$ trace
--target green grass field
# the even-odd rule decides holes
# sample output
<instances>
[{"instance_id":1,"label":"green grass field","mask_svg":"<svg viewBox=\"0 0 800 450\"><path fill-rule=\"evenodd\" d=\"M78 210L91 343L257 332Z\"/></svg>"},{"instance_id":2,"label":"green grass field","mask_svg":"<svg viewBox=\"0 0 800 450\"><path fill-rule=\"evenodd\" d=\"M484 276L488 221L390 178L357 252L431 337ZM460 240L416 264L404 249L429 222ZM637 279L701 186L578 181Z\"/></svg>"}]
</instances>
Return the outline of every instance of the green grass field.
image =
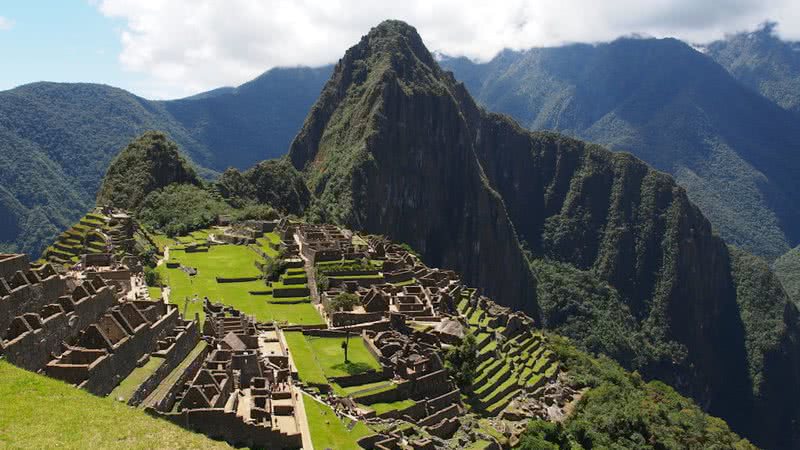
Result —
<instances>
[{"instance_id":1,"label":"green grass field","mask_svg":"<svg viewBox=\"0 0 800 450\"><path fill-rule=\"evenodd\" d=\"M406 399L393 402L385 403L374 403L367 406L372 409L379 415L389 411L398 410L402 410L410 407L414 405L415 401L410 399Z\"/></svg>"},{"instance_id":2,"label":"green grass field","mask_svg":"<svg viewBox=\"0 0 800 450\"><path fill-rule=\"evenodd\" d=\"M348 357L348 362L344 363L344 354L341 345L345 338L325 338L305 336L300 332L285 332L286 338L301 380L313 384L328 384L327 378L332 377L351 375L365 372L371 369L380 370L380 364L367 350L360 336L351 337L349 342Z\"/></svg>"},{"instance_id":3,"label":"green grass field","mask_svg":"<svg viewBox=\"0 0 800 450\"><path fill-rule=\"evenodd\" d=\"M150 298L156 300L161 298L161 288L159 287L148 287L148 291Z\"/></svg>"},{"instance_id":4,"label":"green grass field","mask_svg":"<svg viewBox=\"0 0 800 450\"><path fill-rule=\"evenodd\" d=\"M360 448L357 443L358 439L374 433L362 422L357 422L349 432L347 426L329 407L314 400L307 395L303 395L304 404L310 430L313 445L315 449L355 450Z\"/></svg>"},{"instance_id":5,"label":"green grass field","mask_svg":"<svg viewBox=\"0 0 800 450\"><path fill-rule=\"evenodd\" d=\"M4 361L0 361L0 397L2 401L0 408L0 448L20 448L43 449L53 448L72 449L159 449L198 448L215 449L232 448L223 443L211 440L200 434L190 432L170 423L150 417L141 410L134 409L108 398L100 398L62 382L14 367Z\"/></svg>"},{"instance_id":6,"label":"green grass field","mask_svg":"<svg viewBox=\"0 0 800 450\"><path fill-rule=\"evenodd\" d=\"M298 331L284 332L290 352L297 368L300 379L306 383L322 385L327 384L327 380L322 369L316 361L312 348L301 332Z\"/></svg>"},{"instance_id":7,"label":"green grass field","mask_svg":"<svg viewBox=\"0 0 800 450\"><path fill-rule=\"evenodd\" d=\"M258 321L270 321L274 320L303 325L322 324L323 320L316 309L310 303L290 304L271 304L272 297L267 295L249 295L250 291L266 290L267 286L262 280L233 283L218 283L215 277L251 277L261 275L254 263L261 258L252 250L245 246L221 245L210 247L209 252L187 253L181 250L170 250L170 257L185 266L197 268L198 274L191 277L179 268L170 269L163 265L158 268L164 282L171 287L170 301L178 305L183 312L187 296L190 300L186 309L188 317L193 317L196 312L202 316L202 301L192 302L195 293L200 300L205 296L214 301L219 301L234 307L247 314L254 315Z\"/></svg>"}]
</instances>

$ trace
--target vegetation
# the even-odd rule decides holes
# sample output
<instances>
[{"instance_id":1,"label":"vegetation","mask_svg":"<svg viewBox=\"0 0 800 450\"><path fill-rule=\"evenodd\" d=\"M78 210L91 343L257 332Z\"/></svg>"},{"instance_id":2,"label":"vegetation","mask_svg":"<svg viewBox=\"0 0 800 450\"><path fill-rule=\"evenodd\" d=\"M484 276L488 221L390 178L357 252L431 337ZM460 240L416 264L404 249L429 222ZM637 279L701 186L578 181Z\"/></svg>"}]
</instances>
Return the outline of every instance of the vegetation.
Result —
<instances>
[{"instance_id":1,"label":"vegetation","mask_svg":"<svg viewBox=\"0 0 800 450\"><path fill-rule=\"evenodd\" d=\"M708 55L728 70L739 81L757 91L783 108L800 114L800 43L783 41L775 32L776 22L766 22L756 31L739 33L728 36L723 40L713 42L706 47Z\"/></svg>"},{"instance_id":2,"label":"vegetation","mask_svg":"<svg viewBox=\"0 0 800 450\"><path fill-rule=\"evenodd\" d=\"M245 246L227 245L214 245L206 252L188 253L182 250L170 249L170 257L184 266L197 269L197 275L191 276L179 268L168 268L164 265L159 266L158 270L165 285L171 287L170 301L176 304L191 317L196 313L202 315L202 301L204 297L230 305L262 321L280 321L303 325L321 324L322 320L317 310L309 302L289 303L274 303L272 295L255 295L250 293L269 290L261 279L261 272L255 263L262 260L253 250ZM253 281L222 283L217 282L217 276L227 278L238 278L245 277L260 278Z\"/></svg>"},{"instance_id":3,"label":"vegetation","mask_svg":"<svg viewBox=\"0 0 800 450\"><path fill-rule=\"evenodd\" d=\"M576 44L557 47L504 52L488 63L475 63L463 58L446 59L441 63L463 81L477 100L490 110L511 115L523 126L533 130L554 130L636 155L656 168L671 173L728 242L771 260L789 250L789 244L800 242L800 211L782 206L799 204L796 173L800 168L800 155L791 151L800 141L796 115L778 108L743 85L704 54L675 39L620 39L603 45ZM709 46L710 55L742 80L779 101L797 106L800 59L795 44L778 43L777 38L769 32L738 36Z\"/></svg>"},{"instance_id":4,"label":"vegetation","mask_svg":"<svg viewBox=\"0 0 800 450\"><path fill-rule=\"evenodd\" d=\"M785 254L775 261L774 266L775 273L780 280L788 296L794 303L800 307L800 245Z\"/></svg>"},{"instance_id":5,"label":"vegetation","mask_svg":"<svg viewBox=\"0 0 800 450\"><path fill-rule=\"evenodd\" d=\"M325 309L328 314L338 311L352 311L354 307L360 305L360 297L354 294L346 292L342 292L332 299L325 305Z\"/></svg>"},{"instance_id":6,"label":"vegetation","mask_svg":"<svg viewBox=\"0 0 800 450\"><path fill-rule=\"evenodd\" d=\"M201 184L194 170L180 153L177 145L164 134L157 132L147 132L132 142L114 158L107 171L97 195L97 204L108 205L137 212L148 194L174 183Z\"/></svg>"},{"instance_id":7,"label":"vegetation","mask_svg":"<svg viewBox=\"0 0 800 450\"><path fill-rule=\"evenodd\" d=\"M448 349L445 355L445 366L459 387L463 391L468 391L471 387L477 371L478 363L478 350L475 336L471 333L467 333L459 345Z\"/></svg>"},{"instance_id":8,"label":"vegetation","mask_svg":"<svg viewBox=\"0 0 800 450\"><path fill-rule=\"evenodd\" d=\"M0 446L37 449L52 448L81 449L85 448L108 449L124 447L134 449L231 448L225 444L211 440L202 435L185 430L166 421L153 418L143 412L108 398L100 398L62 382L17 368L0 359L0 396L3 400L3 406L0 410Z\"/></svg>"},{"instance_id":9,"label":"vegetation","mask_svg":"<svg viewBox=\"0 0 800 450\"><path fill-rule=\"evenodd\" d=\"M311 199L311 195L302 177L286 158L262 161L243 173L231 168L225 171L217 182L217 189L232 205L243 206L255 203L268 204L284 213L299 215L303 213Z\"/></svg>"},{"instance_id":10,"label":"vegetation","mask_svg":"<svg viewBox=\"0 0 800 450\"><path fill-rule=\"evenodd\" d=\"M380 363L368 352L361 336L353 336L349 337L348 356L348 362L343 362L343 344L346 337L336 338L305 336L299 332L286 332L287 341L294 361L298 368L301 380L307 383L321 385L328 384L327 378L334 377L352 375L372 370L380 370Z\"/></svg>"},{"instance_id":11,"label":"vegetation","mask_svg":"<svg viewBox=\"0 0 800 450\"><path fill-rule=\"evenodd\" d=\"M184 235L190 232L208 227L216 223L218 216L230 213L232 208L207 190L192 184L179 184L175 183L150 193L144 198L137 216L143 223L150 227L161 231L169 237Z\"/></svg>"},{"instance_id":12,"label":"vegetation","mask_svg":"<svg viewBox=\"0 0 800 450\"><path fill-rule=\"evenodd\" d=\"M373 434L363 422L356 422L351 430L343 421L350 419L341 418L328 406L319 402L304 394L303 401L311 432L311 436L314 448L325 449L359 449L357 442L360 438Z\"/></svg>"},{"instance_id":13,"label":"vegetation","mask_svg":"<svg viewBox=\"0 0 800 450\"><path fill-rule=\"evenodd\" d=\"M520 444L523 449L655 448L670 449L695 448L756 449L749 442L734 434L722 420L705 414L692 402L676 393L673 389L658 381L645 383L638 374L625 372L619 365L605 357L593 358L577 350L564 339L556 336L548 336L559 361L566 367L575 386L579 388L592 388L583 394L573 413L563 425L548 423L536 420L531 422Z\"/></svg>"}]
</instances>

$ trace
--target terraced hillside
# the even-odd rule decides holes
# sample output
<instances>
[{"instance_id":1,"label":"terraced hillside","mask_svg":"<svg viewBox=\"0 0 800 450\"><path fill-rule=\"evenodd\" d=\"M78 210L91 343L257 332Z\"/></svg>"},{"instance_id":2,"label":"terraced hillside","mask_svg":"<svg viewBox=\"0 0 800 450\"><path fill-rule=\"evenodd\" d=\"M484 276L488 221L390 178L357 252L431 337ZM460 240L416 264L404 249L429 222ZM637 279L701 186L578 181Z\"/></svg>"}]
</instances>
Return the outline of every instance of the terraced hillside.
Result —
<instances>
[{"instance_id":1,"label":"terraced hillside","mask_svg":"<svg viewBox=\"0 0 800 450\"><path fill-rule=\"evenodd\" d=\"M72 265L78 262L82 254L95 254L107 252L110 244L121 244L121 240L125 239L124 224L117 222L112 222L111 218L97 212L92 212L82 217L80 221L59 235L54 243L43 251L43 260L62 265Z\"/></svg>"},{"instance_id":2,"label":"terraced hillside","mask_svg":"<svg viewBox=\"0 0 800 450\"><path fill-rule=\"evenodd\" d=\"M497 416L517 396L524 390L532 392L542 387L557 376L559 366L554 353L547 348L545 335L530 329L511 336L505 336L506 327L495 327L493 317L484 309L476 304L470 304L468 298L463 298L458 306L459 311L467 318L470 330L476 335L479 352L479 364L473 384L470 403L479 411L490 416Z\"/></svg>"}]
</instances>

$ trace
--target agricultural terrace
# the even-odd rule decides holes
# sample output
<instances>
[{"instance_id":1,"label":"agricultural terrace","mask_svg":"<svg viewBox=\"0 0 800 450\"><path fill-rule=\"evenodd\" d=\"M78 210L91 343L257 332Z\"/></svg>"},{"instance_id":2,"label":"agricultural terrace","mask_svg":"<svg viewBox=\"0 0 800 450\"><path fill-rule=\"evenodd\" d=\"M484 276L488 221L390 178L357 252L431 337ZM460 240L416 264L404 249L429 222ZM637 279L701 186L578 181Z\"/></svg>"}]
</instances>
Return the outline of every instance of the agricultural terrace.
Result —
<instances>
[{"instance_id":1,"label":"agricultural terrace","mask_svg":"<svg viewBox=\"0 0 800 450\"><path fill-rule=\"evenodd\" d=\"M476 337L479 353L479 365L472 386L473 393L470 400L475 409L494 416L504 409L523 389L534 389L545 384L550 379L557 374L558 364L553 353L547 349L545 337L539 332L517 334L501 344L494 338L496 334L503 331L502 327L498 328L491 326L491 317L481 307L468 305L467 297L470 293L466 292L458 305L459 311L467 318L471 331Z\"/></svg>"},{"instance_id":2,"label":"agricultural terrace","mask_svg":"<svg viewBox=\"0 0 800 450\"><path fill-rule=\"evenodd\" d=\"M261 272L256 264L264 262L250 247L233 245L211 245L206 252L188 252L170 247L168 264L162 264L158 268L163 283L170 287L170 301L177 304L190 318L196 313L203 317L202 304L203 297L232 306L245 313L253 316L260 321L279 321L302 325L322 324L323 320L306 295L301 297L286 297L278 290L278 297L273 295L275 286L280 289L288 278L301 276L305 282L305 275L287 271L279 281L269 286L261 279ZM248 281L226 282L219 282L217 277L239 279ZM190 275L181 267L189 267L197 270L196 275ZM299 287L308 286L301 283Z\"/></svg>"}]
</instances>

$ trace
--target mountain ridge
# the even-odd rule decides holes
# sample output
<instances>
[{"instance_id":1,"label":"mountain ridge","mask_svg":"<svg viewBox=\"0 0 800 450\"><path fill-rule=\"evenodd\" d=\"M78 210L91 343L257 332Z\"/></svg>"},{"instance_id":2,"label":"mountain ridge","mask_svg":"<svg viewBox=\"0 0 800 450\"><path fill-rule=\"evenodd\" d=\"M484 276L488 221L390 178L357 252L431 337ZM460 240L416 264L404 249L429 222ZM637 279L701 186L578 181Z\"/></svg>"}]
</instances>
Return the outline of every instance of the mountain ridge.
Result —
<instances>
[{"instance_id":1,"label":"mountain ridge","mask_svg":"<svg viewBox=\"0 0 800 450\"><path fill-rule=\"evenodd\" d=\"M550 129L632 153L659 169L672 174L701 208L726 240L753 252L772 259L784 253L800 239L797 233L798 211L796 171L800 170L800 161L792 151L800 140L795 117L734 80L726 70L704 55L675 39L619 39L610 43L597 45L577 44L560 47L503 52L486 64L476 64L464 59L445 59L442 63L456 74L483 105L492 110L509 114L530 129Z\"/></svg>"}]
</instances>

